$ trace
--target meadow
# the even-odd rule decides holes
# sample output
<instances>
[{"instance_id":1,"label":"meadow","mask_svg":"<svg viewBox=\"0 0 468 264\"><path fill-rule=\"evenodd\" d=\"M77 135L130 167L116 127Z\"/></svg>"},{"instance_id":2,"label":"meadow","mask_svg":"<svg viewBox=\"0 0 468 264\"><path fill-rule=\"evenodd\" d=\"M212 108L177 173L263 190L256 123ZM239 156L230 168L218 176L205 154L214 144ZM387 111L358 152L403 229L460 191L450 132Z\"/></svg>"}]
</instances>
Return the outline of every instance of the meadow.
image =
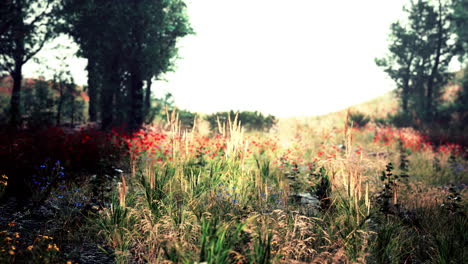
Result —
<instances>
[{"instance_id":1,"label":"meadow","mask_svg":"<svg viewBox=\"0 0 468 264\"><path fill-rule=\"evenodd\" d=\"M349 112L343 111L322 118L284 119L270 132L246 132L236 119L218 125L218 131L208 131L201 121L195 120L193 129L183 131L175 111L168 114L165 124L149 126L130 135L118 129L104 132L89 128L71 131L55 128L47 129L40 133L16 135L3 144L0 153L4 169L9 163L10 171L1 171L0 196L16 186L14 178L22 168L27 181L29 214L23 211L0 217L0 263L99 263L84 257L88 241L95 241L95 251L107 256L101 263L394 263L462 263L468 258L466 200L468 166L466 149L456 144L434 144L414 129L385 126L370 122L362 126L350 121ZM39 224L28 226L23 219L31 219ZM4 211L12 200L4 199Z\"/></svg>"}]
</instances>

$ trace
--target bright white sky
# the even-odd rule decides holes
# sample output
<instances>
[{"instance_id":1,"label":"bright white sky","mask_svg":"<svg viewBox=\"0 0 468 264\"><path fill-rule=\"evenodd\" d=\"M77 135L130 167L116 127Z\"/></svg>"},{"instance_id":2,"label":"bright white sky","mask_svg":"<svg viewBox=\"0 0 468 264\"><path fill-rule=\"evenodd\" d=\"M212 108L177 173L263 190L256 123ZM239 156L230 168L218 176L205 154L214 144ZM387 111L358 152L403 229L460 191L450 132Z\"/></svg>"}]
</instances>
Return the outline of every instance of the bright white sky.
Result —
<instances>
[{"instance_id":1,"label":"bright white sky","mask_svg":"<svg viewBox=\"0 0 468 264\"><path fill-rule=\"evenodd\" d=\"M230 110L256 110L281 117L317 115L338 110L376 97L394 88L394 83L374 64L374 58L383 56L387 49L390 24L404 16L402 9L407 0L248 0L193 0L188 2L188 14L196 34L180 41L180 49L176 72L165 75L167 82L158 82L152 85L157 96L171 91L178 107L192 111L207 113ZM75 81L79 84L86 84L85 59L68 58ZM75 47L67 51L53 51L49 47L66 42L63 38L42 51L38 56L51 65L55 65L51 58L59 54L73 54ZM25 76L37 76L41 71L36 63L27 63L24 70ZM48 78L47 72L41 73Z\"/></svg>"}]
</instances>

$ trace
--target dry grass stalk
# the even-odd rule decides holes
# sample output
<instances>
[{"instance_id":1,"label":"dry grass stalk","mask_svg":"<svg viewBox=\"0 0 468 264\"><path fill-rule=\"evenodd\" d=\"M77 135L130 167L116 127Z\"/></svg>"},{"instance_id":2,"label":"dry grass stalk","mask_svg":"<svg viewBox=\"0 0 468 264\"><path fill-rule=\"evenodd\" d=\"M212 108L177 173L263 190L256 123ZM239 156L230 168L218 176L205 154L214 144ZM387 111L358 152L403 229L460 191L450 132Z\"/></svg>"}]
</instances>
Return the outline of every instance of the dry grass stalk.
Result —
<instances>
[{"instance_id":1,"label":"dry grass stalk","mask_svg":"<svg viewBox=\"0 0 468 264\"><path fill-rule=\"evenodd\" d=\"M124 208L126 207L126 198L128 191L128 189L125 178L122 174L121 178L122 182L120 183L119 184L119 202L121 207Z\"/></svg>"},{"instance_id":2,"label":"dry grass stalk","mask_svg":"<svg viewBox=\"0 0 468 264\"><path fill-rule=\"evenodd\" d=\"M228 114L227 124L221 124L218 117L217 119L218 125L218 129L225 139L226 141L226 150L225 155L226 159L231 158L240 158L243 165L245 154L248 150L248 146L247 142L243 140L244 131L241 125L240 121L238 121L238 114L236 114L233 122Z\"/></svg>"}]
</instances>

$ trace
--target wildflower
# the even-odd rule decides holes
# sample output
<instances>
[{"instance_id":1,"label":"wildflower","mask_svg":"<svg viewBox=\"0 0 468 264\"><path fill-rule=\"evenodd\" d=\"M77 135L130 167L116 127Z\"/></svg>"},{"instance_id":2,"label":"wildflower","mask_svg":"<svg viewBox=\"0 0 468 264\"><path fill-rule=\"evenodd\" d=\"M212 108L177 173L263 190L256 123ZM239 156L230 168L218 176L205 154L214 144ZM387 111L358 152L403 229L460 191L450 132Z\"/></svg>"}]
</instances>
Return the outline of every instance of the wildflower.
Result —
<instances>
[{"instance_id":1,"label":"wildflower","mask_svg":"<svg viewBox=\"0 0 468 264\"><path fill-rule=\"evenodd\" d=\"M238 203L238 200L233 199L232 202L234 203Z\"/></svg>"},{"instance_id":2,"label":"wildflower","mask_svg":"<svg viewBox=\"0 0 468 264\"><path fill-rule=\"evenodd\" d=\"M8 224L9 227L14 227L16 225L14 221L10 221Z\"/></svg>"},{"instance_id":3,"label":"wildflower","mask_svg":"<svg viewBox=\"0 0 468 264\"><path fill-rule=\"evenodd\" d=\"M15 255L14 251L13 250L9 250L8 253L11 255Z\"/></svg>"},{"instance_id":4,"label":"wildflower","mask_svg":"<svg viewBox=\"0 0 468 264\"><path fill-rule=\"evenodd\" d=\"M48 244L47 251L53 250L55 251L59 251L59 249L55 243L53 244Z\"/></svg>"},{"instance_id":5,"label":"wildflower","mask_svg":"<svg viewBox=\"0 0 468 264\"><path fill-rule=\"evenodd\" d=\"M27 250L31 251L31 249L32 251L34 247L35 246L31 245L27 247Z\"/></svg>"},{"instance_id":6,"label":"wildflower","mask_svg":"<svg viewBox=\"0 0 468 264\"><path fill-rule=\"evenodd\" d=\"M20 236L18 232L15 232L14 235L15 238L19 238Z\"/></svg>"}]
</instances>

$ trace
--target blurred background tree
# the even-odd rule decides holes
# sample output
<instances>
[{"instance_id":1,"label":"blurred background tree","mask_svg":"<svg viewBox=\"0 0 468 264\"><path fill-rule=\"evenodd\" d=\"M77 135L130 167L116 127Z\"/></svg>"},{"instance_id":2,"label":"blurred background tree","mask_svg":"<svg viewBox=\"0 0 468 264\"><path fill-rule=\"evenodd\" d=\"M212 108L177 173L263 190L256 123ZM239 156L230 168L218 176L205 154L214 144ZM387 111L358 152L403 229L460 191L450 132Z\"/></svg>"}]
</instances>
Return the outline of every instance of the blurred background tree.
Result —
<instances>
[{"instance_id":1,"label":"blurred background tree","mask_svg":"<svg viewBox=\"0 0 468 264\"><path fill-rule=\"evenodd\" d=\"M60 9L59 0L50 0L46 1L38 0L4 0L0 6L0 72L7 72L13 77L13 87L10 102L10 125L15 128L21 125L21 115L20 111L21 99L22 69L24 64L40 51L46 42L54 36L54 30L55 18Z\"/></svg>"},{"instance_id":2,"label":"blurred background tree","mask_svg":"<svg viewBox=\"0 0 468 264\"><path fill-rule=\"evenodd\" d=\"M453 75L449 72L448 67L453 57L461 52L457 45L453 45L453 40L452 5L451 1L439 1L435 4L431 1L418 0L414 2L405 10L408 14L408 20L404 22L398 21L391 25L389 52L385 58L376 59L376 63L396 82L398 94L401 101L401 112L411 120L418 117L428 121L436 116L440 104L439 99L444 87Z\"/></svg>"},{"instance_id":3,"label":"blurred background tree","mask_svg":"<svg viewBox=\"0 0 468 264\"><path fill-rule=\"evenodd\" d=\"M468 29L468 0L440 0L436 1L424 0L413 1L405 10L408 15L407 20L393 23L391 27L389 51L386 57L376 59L376 64L382 68L396 84L398 97L400 101L400 111L396 114L388 117L388 121L398 126L411 126L422 131L433 140L441 142L449 140L463 144L467 144L468 100L467 90L468 80L467 73ZM457 72L449 68L450 63L454 63L456 58L463 68ZM454 93L453 99L448 99L447 95Z\"/></svg>"},{"instance_id":4,"label":"blurred background tree","mask_svg":"<svg viewBox=\"0 0 468 264\"><path fill-rule=\"evenodd\" d=\"M145 121L145 115L149 114L152 80L160 78L166 72L173 70L174 62L177 57L177 39L193 33L185 13L186 5L182 0L158 1L143 0L125 1L99 1L89 0L78 2L70 0L64 0L63 24L60 31L70 34L80 46L80 55L88 59L88 93L90 97L89 117L91 121L101 121L103 130L115 125L126 123L131 130L137 130Z\"/></svg>"}]
</instances>

